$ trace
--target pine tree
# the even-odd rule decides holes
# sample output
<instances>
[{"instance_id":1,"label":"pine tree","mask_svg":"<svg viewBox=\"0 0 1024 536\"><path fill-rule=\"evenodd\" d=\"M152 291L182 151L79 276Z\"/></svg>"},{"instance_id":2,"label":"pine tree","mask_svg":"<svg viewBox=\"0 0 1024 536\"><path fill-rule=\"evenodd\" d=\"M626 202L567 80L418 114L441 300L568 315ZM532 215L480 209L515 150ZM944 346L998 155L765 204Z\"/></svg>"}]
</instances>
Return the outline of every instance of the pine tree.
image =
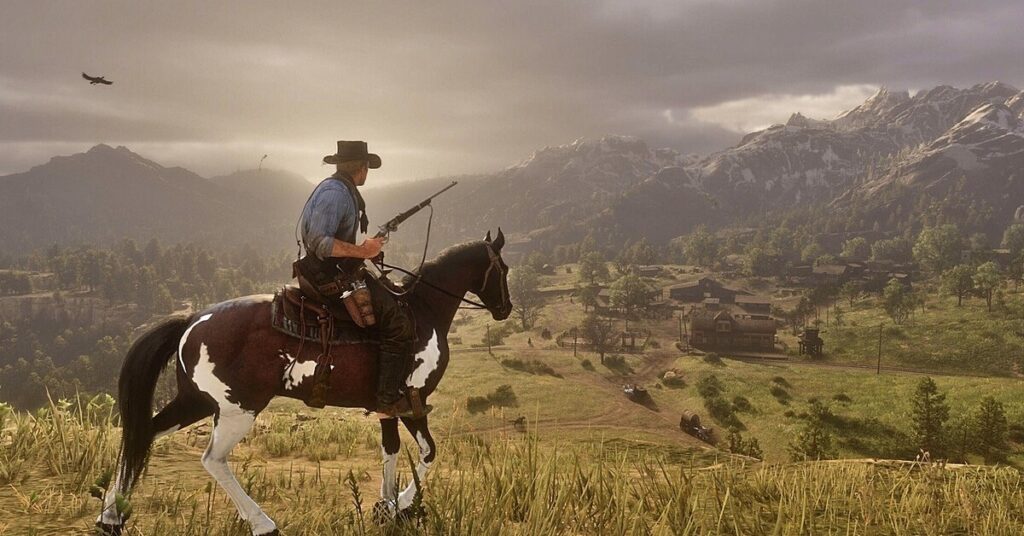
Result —
<instances>
[{"instance_id":1,"label":"pine tree","mask_svg":"<svg viewBox=\"0 0 1024 536\"><path fill-rule=\"evenodd\" d=\"M912 399L912 406L913 430L916 446L930 452L935 456L942 448L942 435L944 425L949 418L949 408L945 401L945 394L939 392L936 384L929 376L919 382Z\"/></svg>"},{"instance_id":2,"label":"pine tree","mask_svg":"<svg viewBox=\"0 0 1024 536\"><path fill-rule=\"evenodd\" d=\"M832 456L832 449L833 437L824 427L823 423L816 419L810 419L804 428L789 445L790 456L793 461L802 461L828 459Z\"/></svg>"},{"instance_id":3,"label":"pine tree","mask_svg":"<svg viewBox=\"0 0 1024 536\"><path fill-rule=\"evenodd\" d=\"M974 433L978 448L985 457L986 461L996 461L1003 457L1002 451L1006 448L1007 422L1005 410L1002 404L990 396L985 396L974 416L973 423Z\"/></svg>"}]
</instances>

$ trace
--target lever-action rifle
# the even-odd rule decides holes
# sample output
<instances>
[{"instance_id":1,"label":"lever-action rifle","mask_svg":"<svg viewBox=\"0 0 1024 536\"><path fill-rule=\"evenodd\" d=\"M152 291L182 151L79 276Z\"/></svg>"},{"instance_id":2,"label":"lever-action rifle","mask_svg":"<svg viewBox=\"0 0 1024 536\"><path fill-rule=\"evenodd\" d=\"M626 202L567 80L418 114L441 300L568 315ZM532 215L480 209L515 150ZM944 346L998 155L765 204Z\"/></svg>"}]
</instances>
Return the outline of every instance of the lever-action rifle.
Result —
<instances>
[{"instance_id":1,"label":"lever-action rifle","mask_svg":"<svg viewBox=\"0 0 1024 536\"><path fill-rule=\"evenodd\" d=\"M422 209L431 204L432 200L458 184L457 181L452 181L452 183L411 208L399 214L379 227L379 229L374 238L385 238L392 232L397 230L402 223ZM352 258L347 258L338 263L338 267L345 273L351 273L363 263L364 259Z\"/></svg>"}]
</instances>

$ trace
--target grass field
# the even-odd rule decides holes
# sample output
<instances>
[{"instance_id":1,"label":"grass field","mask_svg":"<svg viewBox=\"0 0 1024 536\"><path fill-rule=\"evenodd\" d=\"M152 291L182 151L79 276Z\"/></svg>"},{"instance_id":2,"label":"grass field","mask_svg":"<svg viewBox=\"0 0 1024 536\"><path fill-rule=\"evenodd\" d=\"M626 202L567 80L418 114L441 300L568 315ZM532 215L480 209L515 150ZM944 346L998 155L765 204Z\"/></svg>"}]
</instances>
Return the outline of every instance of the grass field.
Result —
<instances>
[{"instance_id":1,"label":"grass field","mask_svg":"<svg viewBox=\"0 0 1024 536\"><path fill-rule=\"evenodd\" d=\"M929 292L924 311L919 310L904 325L896 326L883 311L877 297L869 297L858 302L852 310L846 313L843 327L830 326L823 335L828 360L875 366L878 351L879 325L882 324L882 365L950 372L1008 376L1024 371L1024 318L1021 313L1024 302L1024 293L1007 288L1005 310L987 311L985 301L976 298L965 299L962 307L957 307L955 298Z\"/></svg>"},{"instance_id":2,"label":"grass field","mask_svg":"<svg viewBox=\"0 0 1024 536\"><path fill-rule=\"evenodd\" d=\"M243 485L288 534L1024 534L1024 498L1019 467L1024 466L1024 449L1011 442L1006 467L924 465L895 461L912 459L916 450L910 437L910 397L922 373L853 367L874 364L878 323L885 318L875 298L864 298L846 316L844 327L826 329L826 360L753 363L726 358L716 362L675 350L676 320L630 322L650 330L653 343L642 352L618 355L621 365L604 367L593 352L557 346L554 339L583 320L582 307L555 293L532 331L511 333L489 353L481 342L488 329L501 329L485 312L467 312L457 319L450 367L431 403L438 409L430 416L439 455L422 500L427 515L416 525L377 527L368 514L381 486L377 423L354 410L311 410L291 400L276 401L257 423L256 431L234 451L232 466ZM113 463L118 435L110 399L98 398L90 404L57 403L34 414L12 413L0 427L0 534L87 534L101 503L90 497L90 487ZM883 366L928 369L951 406L951 431L957 432L985 395L1003 403L1010 425L1024 425L1024 386L1013 368L1023 351L1014 314L988 313L977 299L958 309L950 298L934 297L906 326L883 328ZM134 535L247 535L231 504L198 462L211 430L206 421L157 442L148 477L132 499ZM683 433L678 426L682 411L695 411L724 438L728 422L711 419L696 385L714 374L744 436L759 440L765 462L730 454ZM789 444L807 422L807 414L814 400L829 406L825 427L835 438L833 456L847 460L790 463ZM470 413L466 399L490 395L506 384L515 394L515 404ZM621 388L626 382L646 385L652 400L643 406L626 399ZM570 287L574 277L562 268L543 282L547 288ZM670 386L658 379L668 369L678 373L682 381ZM1024 299L1014 292L1007 298L1012 311ZM971 453L966 461L979 464L982 458ZM512 424L524 417L526 428Z\"/></svg>"},{"instance_id":3,"label":"grass field","mask_svg":"<svg viewBox=\"0 0 1024 536\"><path fill-rule=\"evenodd\" d=\"M529 534L1019 534L1024 527L1021 473L1013 469L863 462L755 463L698 450L686 453L648 443L626 440L584 441L540 440L537 435L499 432L441 438L438 468L424 481L423 516L417 520L378 527L367 513L376 498L377 478L372 426L350 412L326 411L318 418L299 422L292 435L310 434L336 447L336 457L305 451L301 440L280 451L272 438L276 428L295 423L294 415L280 410L260 420L266 433L240 445L233 466L241 482L287 534ZM107 417L75 407L54 409L38 416L16 415L4 431L4 468L19 459L22 467L0 491L0 534L87 534L100 502L88 496L91 479L112 463L117 432ZM132 498L132 535L245 535L248 530L235 518L232 504L204 473L198 461L204 427L159 441L146 479Z\"/></svg>"}]
</instances>

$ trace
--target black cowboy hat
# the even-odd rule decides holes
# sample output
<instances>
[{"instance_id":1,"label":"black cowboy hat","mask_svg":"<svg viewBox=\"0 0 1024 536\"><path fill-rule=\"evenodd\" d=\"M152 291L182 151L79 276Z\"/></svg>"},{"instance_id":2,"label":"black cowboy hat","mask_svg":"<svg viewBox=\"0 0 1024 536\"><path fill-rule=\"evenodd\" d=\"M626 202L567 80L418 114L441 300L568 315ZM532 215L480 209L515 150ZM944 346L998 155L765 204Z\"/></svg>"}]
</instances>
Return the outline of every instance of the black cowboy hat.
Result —
<instances>
[{"instance_id":1,"label":"black cowboy hat","mask_svg":"<svg viewBox=\"0 0 1024 536\"><path fill-rule=\"evenodd\" d=\"M366 141L337 141L337 154L327 155L323 158L323 162L327 164L335 164L348 161L366 161L369 168L376 169L381 167L381 158L376 154L368 153L368 146Z\"/></svg>"}]
</instances>

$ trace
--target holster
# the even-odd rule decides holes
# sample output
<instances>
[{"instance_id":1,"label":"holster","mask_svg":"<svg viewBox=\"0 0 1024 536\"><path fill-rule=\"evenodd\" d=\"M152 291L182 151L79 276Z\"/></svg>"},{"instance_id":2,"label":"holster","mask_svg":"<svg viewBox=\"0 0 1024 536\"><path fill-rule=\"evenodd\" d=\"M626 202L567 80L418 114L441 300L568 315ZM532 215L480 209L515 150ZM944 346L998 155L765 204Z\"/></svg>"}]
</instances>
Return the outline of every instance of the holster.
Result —
<instances>
[{"instance_id":1,"label":"holster","mask_svg":"<svg viewBox=\"0 0 1024 536\"><path fill-rule=\"evenodd\" d=\"M365 282L361 279L356 281L352 285L352 290L342 295L342 299L346 309L354 322L361 327L366 327L376 325L376 319L373 309L372 296Z\"/></svg>"},{"instance_id":2,"label":"holster","mask_svg":"<svg viewBox=\"0 0 1024 536\"><path fill-rule=\"evenodd\" d=\"M376 318L373 309L372 295L363 279L365 271L361 268L352 274L338 273L329 279L315 279L309 266L304 266L303 262L308 256L293 263L293 277L297 278L301 289L305 292L321 299L335 300L340 299L352 321L360 327L365 328L376 324Z\"/></svg>"}]
</instances>

